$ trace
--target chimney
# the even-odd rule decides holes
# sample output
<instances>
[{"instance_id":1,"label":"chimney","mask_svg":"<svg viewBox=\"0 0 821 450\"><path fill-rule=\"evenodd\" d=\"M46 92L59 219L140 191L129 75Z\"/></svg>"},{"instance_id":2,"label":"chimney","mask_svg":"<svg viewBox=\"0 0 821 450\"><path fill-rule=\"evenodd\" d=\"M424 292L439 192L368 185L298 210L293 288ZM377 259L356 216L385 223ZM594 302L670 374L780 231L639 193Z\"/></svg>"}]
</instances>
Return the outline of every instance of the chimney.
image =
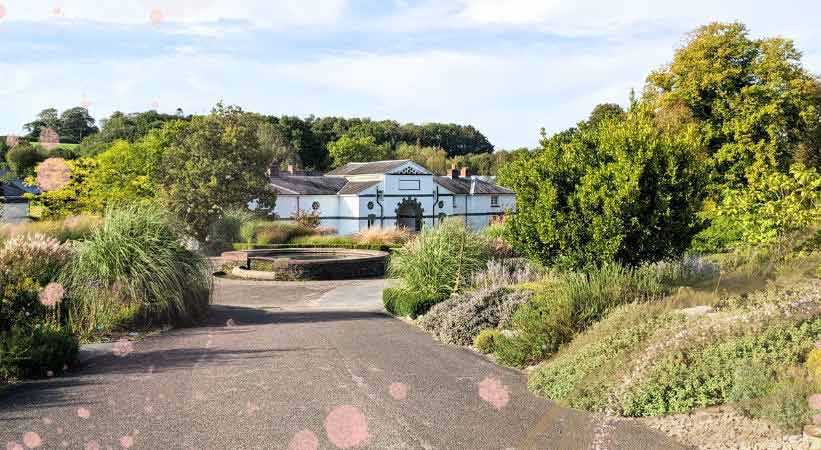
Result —
<instances>
[{"instance_id":1,"label":"chimney","mask_svg":"<svg viewBox=\"0 0 821 450\"><path fill-rule=\"evenodd\" d=\"M470 169L467 167L462 167L461 170L460 177L464 178L468 178L471 176Z\"/></svg>"},{"instance_id":2,"label":"chimney","mask_svg":"<svg viewBox=\"0 0 821 450\"><path fill-rule=\"evenodd\" d=\"M459 171L456 166L456 164L453 164L450 171L450 176L452 179L456 179L459 178Z\"/></svg>"}]
</instances>

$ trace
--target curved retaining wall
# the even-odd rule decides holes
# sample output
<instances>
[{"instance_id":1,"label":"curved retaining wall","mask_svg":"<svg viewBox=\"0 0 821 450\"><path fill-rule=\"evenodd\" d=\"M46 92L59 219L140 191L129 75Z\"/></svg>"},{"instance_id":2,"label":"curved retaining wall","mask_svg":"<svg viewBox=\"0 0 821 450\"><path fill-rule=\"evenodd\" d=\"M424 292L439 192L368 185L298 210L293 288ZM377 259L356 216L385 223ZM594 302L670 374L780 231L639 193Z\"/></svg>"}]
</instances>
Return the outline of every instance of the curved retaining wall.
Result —
<instances>
[{"instance_id":1,"label":"curved retaining wall","mask_svg":"<svg viewBox=\"0 0 821 450\"><path fill-rule=\"evenodd\" d=\"M232 275L242 278L269 280L334 280L379 277L384 276L389 253L381 251L327 248L290 248L286 249L277 249L238 251L226 252L222 255L225 260L237 262L245 266L234 269ZM282 259L290 254L308 254L314 257L329 256L324 258L304 260L294 259ZM267 265L266 270L248 270L262 264Z\"/></svg>"}]
</instances>

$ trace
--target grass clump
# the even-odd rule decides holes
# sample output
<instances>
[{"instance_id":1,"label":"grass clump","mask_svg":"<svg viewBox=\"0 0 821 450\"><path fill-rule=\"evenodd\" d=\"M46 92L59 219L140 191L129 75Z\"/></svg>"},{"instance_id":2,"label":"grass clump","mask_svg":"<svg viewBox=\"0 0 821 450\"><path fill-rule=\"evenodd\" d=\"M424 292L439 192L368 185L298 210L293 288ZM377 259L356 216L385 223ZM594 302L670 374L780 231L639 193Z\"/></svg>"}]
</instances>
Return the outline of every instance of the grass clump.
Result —
<instances>
[{"instance_id":1,"label":"grass clump","mask_svg":"<svg viewBox=\"0 0 821 450\"><path fill-rule=\"evenodd\" d=\"M289 241L289 244L294 245L302 245L315 247L320 246L341 247L350 246L354 246L355 244L354 240L350 237L346 236L328 235L323 236L317 235L312 235L310 236L302 236L294 238Z\"/></svg>"},{"instance_id":2,"label":"grass clump","mask_svg":"<svg viewBox=\"0 0 821 450\"><path fill-rule=\"evenodd\" d=\"M486 329L479 332L474 338L473 344L482 354L492 354L495 350L495 342L502 335L502 331L497 329Z\"/></svg>"},{"instance_id":3,"label":"grass clump","mask_svg":"<svg viewBox=\"0 0 821 450\"><path fill-rule=\"evenodd\" d=\"M93 215L81 215L58 219L53 219L10 225L4 225L0 226L0 240L4 240L22 236L28 236L43 235L63 243L70 241L77 241L85 239L92 233L93 229L101 223L101 217Z\"/></svg>"},{"instance_id":4,"label":"grass clump","mask_svg":"<svg viewBox=\"0 0 821 450\"><path fill-rule=\"evenodd\" d=\"M389 271L392 275L402 279L404 288L427 298L440 300L462 292L468 285L473 274L485 267L490 257L490 250L487 240L472 231L463 223L457 220L446 220L433 227L427 227L414 239L396 251L390 262Z\"/></svg>"},{"instance_id":5,"label":"grass clump","mask_svg":"<svg viewBox=\"0 0 821 450\"><path fill-rule=\"evenodd\" d=\"M439 301L432 299L418 293L399 288L386 288L383 292L383 303L386 310L392 314L397 316L414 318L425 313L434 305Z\"/></svg>"},{"instance_id":6,"label":"grass clump","mask_svg":"<svg viewBox=\"0 0 821 450\"><path fill-rule=\"evenodd\" d=\"M409 241L414 236L405 228L400 227L394 228L371 227L354 234L353 238L356 243L362 245L402 245Z\"/></svg>"},{"instance_id":7,"label":"grass clump","mask_svg":"<svg viewBox=\"0 0 821 450\"><path fill-rule=\"evenodd\" d=\"M203 257L186 249L170 220L159 207L150 205L134 205L118 208L111 208L106 211L103 225L95 229L89 239L77 245L75 258L62 277L72 298L71 309L72 325L77 333L86 334L116 326L130 319L152 322L182 324L204 315L211 298L212 281L207 260Z\"/></svg>"}]
</instances>

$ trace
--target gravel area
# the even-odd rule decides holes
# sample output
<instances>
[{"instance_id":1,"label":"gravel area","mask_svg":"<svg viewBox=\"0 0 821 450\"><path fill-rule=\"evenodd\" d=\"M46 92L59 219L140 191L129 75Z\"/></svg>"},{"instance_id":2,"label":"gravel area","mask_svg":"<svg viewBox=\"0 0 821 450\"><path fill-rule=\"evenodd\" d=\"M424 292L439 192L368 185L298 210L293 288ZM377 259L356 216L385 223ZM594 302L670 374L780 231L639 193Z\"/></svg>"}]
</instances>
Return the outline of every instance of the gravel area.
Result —
<instances>
[{"instance_id":1,"label":"gravel area","mask_svg":"<svg viewBox=\"0 0 821 450\"><path fill-rule=\"evenodd\" d=\"M686 445L701 449L712 450L738 449L773 450L821 449L821 440L800 435L789 435L782 432L776 425L764 420L748 418L743 416L729 406L719 406L700 410L685 414L637 419L640 423L663 432Z\"/></svg>"}]
</instances>

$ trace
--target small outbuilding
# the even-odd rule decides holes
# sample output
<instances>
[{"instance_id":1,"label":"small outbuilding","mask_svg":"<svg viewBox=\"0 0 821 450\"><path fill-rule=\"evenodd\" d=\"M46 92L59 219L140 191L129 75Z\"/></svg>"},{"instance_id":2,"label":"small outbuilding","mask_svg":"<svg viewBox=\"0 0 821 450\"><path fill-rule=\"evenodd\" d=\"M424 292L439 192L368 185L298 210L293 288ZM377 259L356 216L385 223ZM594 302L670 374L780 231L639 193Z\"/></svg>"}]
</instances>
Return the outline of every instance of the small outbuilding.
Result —
<instances>
[{"instance_id":1,"label":"small outbuilding","mask_svg":"<svg viewBox=\"0 0 821 450\"><path fill-rule=\"evenodd\" d=\"M466 169L452 170L450 176L436 176L424 167L410 160L391 160L365 163L349 163L323 175L312 175L298 172L290 166L288 172L271 172L270 182L277 193L275 213L281 220L288 220L299 210L314 211L321 217L321 225L336 228L340 234L350 234L372 227L402 227L417 231L424 225L433 225L447 217L461 217L473 230L480 230L515 208L515 192L471 174Z\"/></svg>"}]
</instances>

